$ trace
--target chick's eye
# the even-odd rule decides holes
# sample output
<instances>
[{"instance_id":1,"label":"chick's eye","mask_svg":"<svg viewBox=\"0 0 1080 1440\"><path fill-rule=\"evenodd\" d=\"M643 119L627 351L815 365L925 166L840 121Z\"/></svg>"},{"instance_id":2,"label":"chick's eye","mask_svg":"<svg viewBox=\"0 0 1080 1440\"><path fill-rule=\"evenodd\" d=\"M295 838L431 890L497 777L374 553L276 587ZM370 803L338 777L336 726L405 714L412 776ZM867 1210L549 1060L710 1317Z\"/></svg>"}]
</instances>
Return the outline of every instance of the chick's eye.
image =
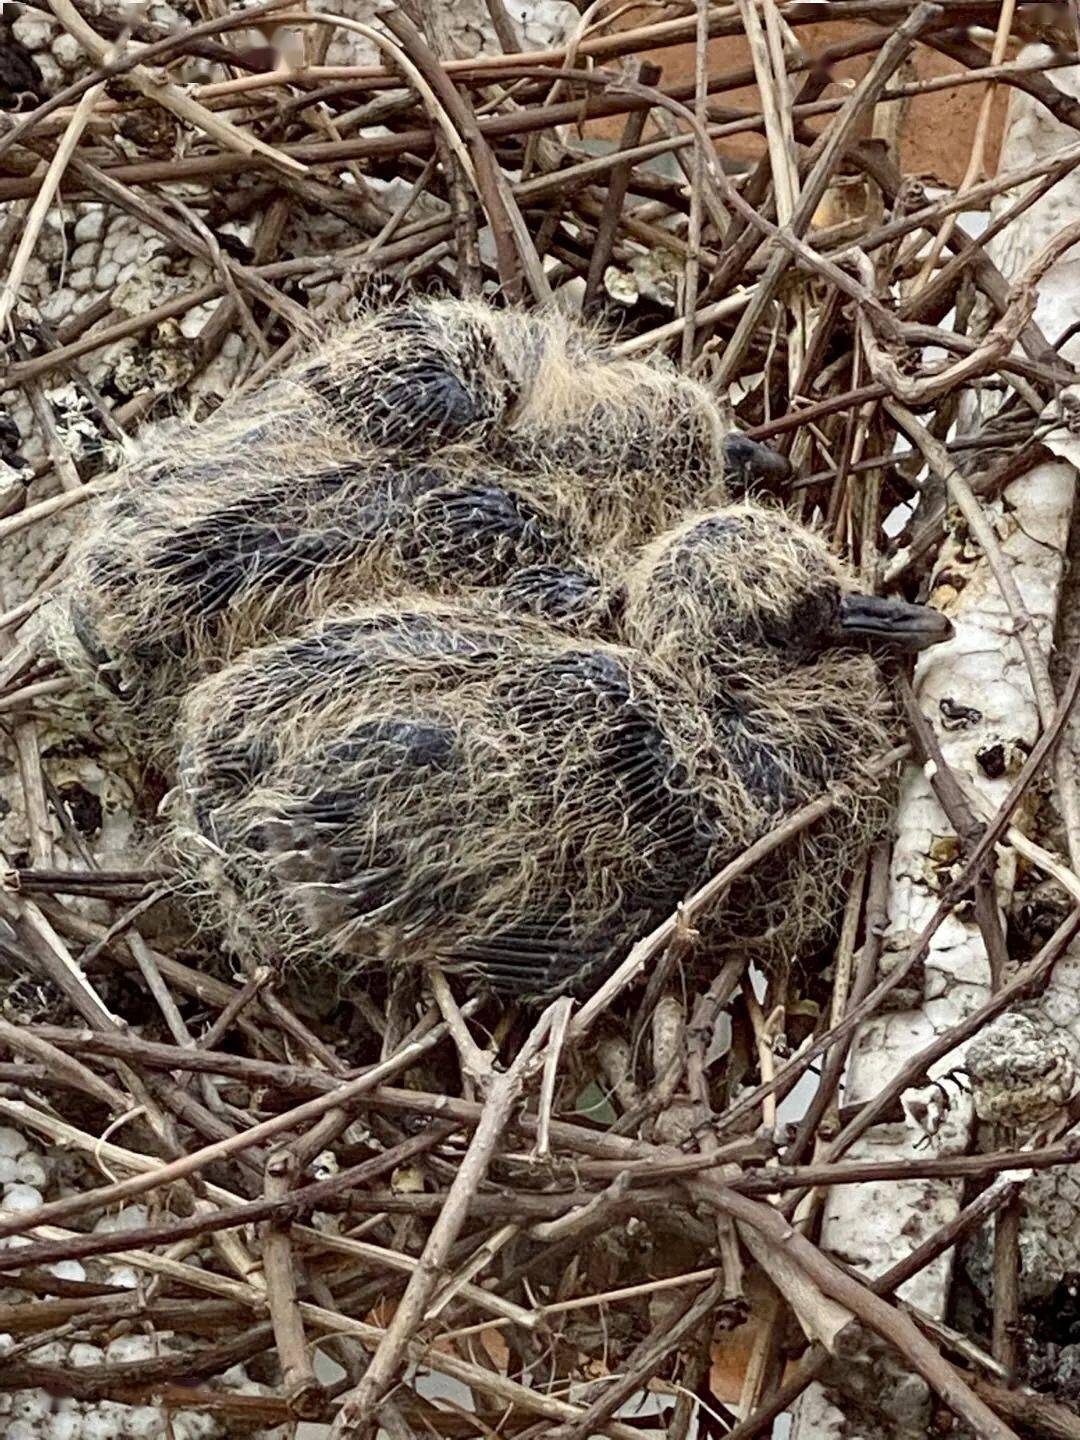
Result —
<instances>
[{"instance_id":1,"label":"chick's eye","mask_svg":"<svg viewBox=\"0 0 1080 1440\"><path fill-rule=\"evenodd\" d=\"M840 588L831 583L814 593L810 601L810 610L813 616L815 633L825 636L831 636L838 622L842 598Z\"/></svg>"},{"instance_id":2,"label":"chick's eye","mask_svg":"<svg viewBox=\"0 0 1080 1440\"><path fill-rule=\"evenodd\" d=\"M814 653L828 642L834 630L841 599L839 588L831 583L802 593L789 607L780 612L766 613L763 624L763 635L768 643L793 655L805 655Z\"/></svg>"}]
</instances>

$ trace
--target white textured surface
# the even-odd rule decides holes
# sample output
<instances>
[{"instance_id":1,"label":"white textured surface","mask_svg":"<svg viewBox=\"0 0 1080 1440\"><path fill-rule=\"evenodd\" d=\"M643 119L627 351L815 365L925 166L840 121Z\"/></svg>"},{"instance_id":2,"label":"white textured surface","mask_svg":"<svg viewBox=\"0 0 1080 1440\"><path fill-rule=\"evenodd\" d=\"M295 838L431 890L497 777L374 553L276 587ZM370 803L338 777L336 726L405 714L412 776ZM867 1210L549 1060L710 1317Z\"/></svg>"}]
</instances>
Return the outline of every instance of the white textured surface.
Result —
<instances>
[{"instance_id":1,"label":"white textured surface","mask_svg":"<svg viewBox=\"0 0 1080 1440\"><path fill-rule=\"evenodd\" d=\"M934 725L945 757L996 808L1039 729L1032 688L1007 608L979 548L962 533L949 539L936 567L933 602L953 616L957 636L926 655L917 670L916 689L921 707ZM874 1095L909 1057L972 1011L988 994L989 974L985 950L974 920L961 911L938 929L927 958L922 1002L918 1008L876 1016L857 1033L845 1086L845 1101L853 1105ZM1014 483L989 511L1043 649L1049 651L1057 611L1076 480L1072 464L1052 461ZM845 1186L830 1193L821 1242L867 1273L879 1273L904 1257L958 1212L959 1188L955 1183L919 1181L900 1186ZM922 772L912 766L905 779L897 820L885 960L904 951L934 911L956 853L951 829ZM991 244L991 253L1006 275L1014 272L1080 211L1080 180L1074 172ZM1012 168L1071 143L1076 137L1016 90L1001 168ZM1079 316L1080 275L1071 251L1041 287L1037 321L1052 340ZM951 1251L913 1280L904 1293L932 1315L945 1314L952 1266ZM821 1440L837 1434L833 1405L816 1385L797 1406L796 1440ZM910 1155L918 1132L881 1125L868 1133L848 1158L887 1159ZM966 1149L971 1129L971 1102L960 1096L932 1144L932 1153ZM988 779L976 759L983 747L1001 742L1013 762L999 780ZM944 729L942 701L971 711L970 722ZM998 897L1004 905L1016 877L1007 859L998 866ZM929 1399L901 1433L921 1438L929 1421ZM1056 71L1054 79L1060 87L1080 91L1075 72ZM932 1074L944 1075L963 1058L954 1054L939 1062Z\"/></svg>"},{"instance_id":2,"label":"white textured surface","mask_svg":"<svg viewBox=\"0 0 1080 1440\"><path fill-rule=\"evenodd\" d=\"M170 1419L154 1408L111 1403L91 1404L49 1395L44 1390L0 1391L0 1435L31 1440L215 1440L223 1433L215 1420L195 1413L175 1414ZM0 1182L0 1212L30 1214L86 1180L77 1163L60 1154L38 1149L14 1128L0 1126L0 1166L4 1178ZM116 1336L104 1351L96 1345L63 1339L45 1340L23 1358L32 1362L76 1368L111 1361L136 1361L178 1349L168 1332L150 1336L138 1334ZM51 1267L60 1279L133 1288L137 1281L133 1270L93 1259L85 1265L72 1260ZM146 1209L132 1205L99 1221L93 1228L100 1231L130 1229L148 1223ZM26 1304L27 1292L0 1286L0 1303ZM0 1364L3 1356L26 1337L0 1334ZM237 1366L236 1388L252 1388L245 1372ZM5 1247L25 1243L21 1239L0 1242Z\"/></svg>"},{"instance_id":3,"label":"white textured surface","mask_svg":"<svg viewBox=\"0 0 1080 1440\"><path fill-rule=\"evenodd\" d=\"M504 7L523 49L545 48L557 43L580 19L578 9L567 0L513 0ZM480 53L497 53L501 50L484 0L435 0L445 17L448 30L456 51L463 58L470 58ZM338 29L329 47L325 63L334 65L378 63L381 59L375 46L354 33ZM331 12L365 23L371 23L378 11L380 0L314 0L310 8L315 11Z\"/></svg>"},{"instance_id":4,"label":"white textured surface","mask_svg":"<svg viewBox=\"0 0 1080 1440\"><path fill-rule=\"evenodd\" d=\"M1036 1173L1024 1188L1020 1241L1022 1293L1028 1298L1047 1296L1065 1273L1080 1269L1080 1165ZM1024 1013L1057 1031L1057 1037L1074 1056L1080 1049L1080 942L1074 942L1053 970L1047 986L1038 999L1024 1006ZM1027 212L1025 236L1011 238L1007 256L997 256L999 265L1017 267L1080 212L1080 183L1073 175ZM1054 267L1041 288L1036 319L1051 342L1080 317L1080 245ZM1042 156L1075 140L1075 132L1058 123L1035 106L1016 103L1009 123L1010 166ZM1071 428L1061 427L1046 436L1046 443L1058 455L1080 470L1080 442L1074 418L1078 401L1075 387L1051 407L1047 420L1069 415ZM1071 94L1080 96L1080 71L1057 71L1056 83ZM1080 356L1077 336L1063 346L1063 353L1075 363ZM1074 758L1080 736L1074 712L1070 738ZM1046 53L1042 47L1030 47L1023 53L1032 57Z\"/></svg>"}]
</instances>

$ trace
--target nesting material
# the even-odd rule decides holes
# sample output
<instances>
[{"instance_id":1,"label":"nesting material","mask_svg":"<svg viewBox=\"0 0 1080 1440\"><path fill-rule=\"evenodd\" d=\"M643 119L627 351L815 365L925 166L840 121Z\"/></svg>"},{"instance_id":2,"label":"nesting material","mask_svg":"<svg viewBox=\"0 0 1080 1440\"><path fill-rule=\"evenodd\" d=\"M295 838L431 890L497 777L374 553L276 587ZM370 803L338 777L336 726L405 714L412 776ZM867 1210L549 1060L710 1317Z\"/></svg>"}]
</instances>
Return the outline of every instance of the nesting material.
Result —
<instances>
[{"instance_id":1,"label":"nesting material","mask_svg":"<svg viewBox=\"0 0 1080 1440\"><path fill-rule=\"evenodd\" d=\"M181 1432L486 1435L683 1433L717 1412L761 1433L785 1410L800 1439L948 1430L974 1435L1068 1432L1080 1364L1073 1273L1079 1184L1066 1163L1025 1180L1005 1152L1055 1145L1076 1056L1036 1034L990 1035L971 1077L998 1114L972 1154L954 1030L986 996L986 957L1005 982L1070 912L1061 859L1080 874L1076 795L1064 733L1036 776L1028 752L1067 707L1076 625L1053 634L1075 467L1042 464L1072 416L1076 265L1067 253L1037 287L1031 257L1077 216L1065 7L1024 5L974 34L899 4L817 138L786 121L803 74L836 53L829 24L882 20L882 5L783 7L786 44L763 43L754 5L585 25L564 0L394 8L354 0L364 37L331 11L259 25L234 6L101 0L33 9L8 25L43 72L4 131L5 360L21 483L0 484L8 760L3 784L3 1118L40 1137L51 1184L23 1165L3 1215L3 1433L12 1440ZM570 721L611 693L575 657L615 658L622 685L590 730L589 766L621 774L624 716L647 702L641 794L661 780L663 805L635 804L617 868L595 861L589 884L619 883L607 911L571 909L590 957L624 927L635 960L578 1008L503 1006L467 977L424 976L389 923L372 888L345 939L383 940L397 972L361 971L334 1004L311 970L348 884L406 832L391 803L435 814L437 768L415 726L465 689L441 659L398 661L355 695L360 727L396 687L405 720L364 740L383 803L336 814L355 759L323 750L317 688L225 727L252 740L234 770L204 747L209 816L180 787L173 822L193 857L194 940L142 828L175 775L129 763L115 744L146 722L170 772L181 692L359 614L440 616L504 633L501 683L566 666L529 704L564 716L511 739L548 769L550 831L586 833L570 789L583 770ZM798 838L798 799L850 774L864 814L887 798L865 761L864 709L890 742L897 727L858 688L789 764L776 728L845 685L850 651L786 625L752 542L740 547L743 587L717 611L709 663L684 643L698 617L681 575L708 571L690 517L729 502L708 490L699 427L667 423L694 392L661 368L645 423L625 424L630 386L594 405L580 387L604 343L585 334L564 413L544 399L534 347L416 317L374 336L350 397L326 337L357 285L574 300L622 325L616 356L661 349L794 458L799 478L772 488L888 594L932 595L958 619L958 644L912 686L939 742L919 724L894 837L834 885L849 839L847 811ZM265 442L273 480L354 465L446 470L445 519L417 531L409 501L398 532L358 541L381 557L361 595L333 592L352 564L332 551L311 589L277 553L290 510L276 499L212 563L245 579L202 630L199 564L171 590L176 644L128 630L110 652L94 628L126 607L124 586L82 608L96 698L31 653L30 628L101 488L102 447L124 431L147 440L148 471L181 479L187 453L222 458L221 433L144 432L147 414L205 415L256 370L281 377L254 430L238 428L236 473ZM748 836L768 810L779 822L733 862L744 875L765 846L813 844L800 893L797 862L705 915L641 936L655 914L638 869L655 815L701 817L711 847L725 801ZM637 61L693 42L702 24L736 31L745 19L761 100L711 146ZM487 933L474 855L445 830L410 841L460 939ZM992 1317L968 1284L947 1304L958 1211L974 1199L981 1217L1000 1200ZM565 476L618 534L583 542L561 511L505 528L541 476ZM931 197L904 170L943 106L970 116L980 154L939 154ZM931 1149L899 1122L902 1080L924 1066L952 1107ZM509 709L469 658L475 706L452 724L508 752ZM1024 774L1013 825L964 894L972 830ZM716 97L743 83L743 45L697 45L696 90ZM1072 1032L1078 1025L1077 954L1058 956L1038 1009ZM833 226L856 135L875 135L874 181ZM700 855L694 840L661 875L682 895L729 850ZM461 811L489 861L521 786L502 809ZM749 949L796 966L740 993L731 989ZM96 91L109 47L135 61L160 39L173 48ZM324 973L347 980L376 947L322 945ZM992 169L1008 89L1017 139L977 196L962 176ZM831 889L836 933L793 946L781 924L815 926ZM958 207L990 203L1000 231L982 248ZM852 242L872 258L856 289L828 260ZM527 921L556 885L530 876L513 906ZM496 983L546 984L544 947ZM820 1406L792 1399L829 1351ZM407 537L443 546L434 588ZM416 955L439 954L445 938L422 910ZM536 35L537 11L568 10L566 37ZM257 945L225 956L217 917ZM1050 1293L1027 1351L1025 1300ZM276 722L314 738L282 756ZM251 844L213 851L211 820ZM556 843L525 828L537 871ZM764 122L767 154L732 160ZM257 958L288 960L297 936L296 983ZM636 297L606 279L649 271ZM485 572L489 530L506 578ZM728 492L737 440L720 442ZM316 326L321 346L285 373ZM474 533L453 548L462 502ZM941 1396L932 1412L907 1366ZM993 1219L967 1236L989 1247Z\"/></svg>"},{"instance_id":2,"label":"nesting material","mask_svg":"<svg viewBox=\"0 0 1080 1440\"><path fill-rule=\"evenodd\" d=\"M741 507L689 522L656 547L634 574L626 624L642 643L635 647L582 639L548 624L499 614L490 604L441 606L415 598L322 621L300 636L253 652L199 685L184 705L179 726L181 792L174 819L178 848L243 953L333 964L344 976L367 963L432 960L480 973L501 992L538 998L593 982L681 899L798 805L832 787L839 800L826 828L797 841L704 924L710 939L733 935L773 960L786 958L825 918L821 903L887 817L889 785L867 763L888 746L894 717L873 660L835 648L843 577L818 540L780 515ZM752 544L770 619L726 632L746 603L741 565Z\"/></svg>"},{"instance_id":3,"label":"nesting material","mask_svg":"<svg viewBox=\"0 0 1080 1440\"><path fill-rule=\"evenodd\" d=\"M565 320L447 300L370 314L263 390L225 404L210 423L162 425L115 480L89 532L72 556L72 577L51 617L50 646L79 678L126 702L143 743L168 736L175 700L194 679L250 646L293 631L335 603L366 603L406 587L437 598L509 583L506 607L560 618L604 613L607 572L623 552L655 535L688 508L721 494L725 439L741 472L770 453L731 433L718 408L701 386L659 365L609 358L588 333ZM572 587L551 578L575 572Z\"/></svg>"}]
</instances>

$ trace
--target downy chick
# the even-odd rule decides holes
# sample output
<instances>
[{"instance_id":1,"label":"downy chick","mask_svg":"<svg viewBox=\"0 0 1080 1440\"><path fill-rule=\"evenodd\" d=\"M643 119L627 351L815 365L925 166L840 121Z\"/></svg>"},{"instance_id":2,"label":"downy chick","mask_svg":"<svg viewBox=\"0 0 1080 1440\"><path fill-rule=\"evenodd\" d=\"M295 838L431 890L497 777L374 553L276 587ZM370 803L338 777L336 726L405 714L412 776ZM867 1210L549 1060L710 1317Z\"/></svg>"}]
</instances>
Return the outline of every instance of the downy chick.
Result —
<instances>
[{"instance_id":1,"label":"downy chick","mask_svg":"<svg viewBox=\"0 0 1080 1440\"><path fill-rule=\"evenodd\" d=\"M747 505L699 516L656 542L629 579L624 645L578 637L543 622L506 616L485 604L439 605L416 597L323 620L301 636L250 653L196 688L182 709L180 791L173 816L178 851L242 951L334 965L343 979L369 963L433 961L479 974L499 992L531 998L587 989L679 901L805 801L830 792L836 803L823 825L799 838L722 902L701 926L714 941L733 940L770 964L787 958L821 928L827 896L888 818L893 776L873 763L896 740L897 719L875 662L862 647L868 635L917 648L946 637L949 623L930 609L858 595L819 538L778 513Z\"/></svg>"}]
</instances>

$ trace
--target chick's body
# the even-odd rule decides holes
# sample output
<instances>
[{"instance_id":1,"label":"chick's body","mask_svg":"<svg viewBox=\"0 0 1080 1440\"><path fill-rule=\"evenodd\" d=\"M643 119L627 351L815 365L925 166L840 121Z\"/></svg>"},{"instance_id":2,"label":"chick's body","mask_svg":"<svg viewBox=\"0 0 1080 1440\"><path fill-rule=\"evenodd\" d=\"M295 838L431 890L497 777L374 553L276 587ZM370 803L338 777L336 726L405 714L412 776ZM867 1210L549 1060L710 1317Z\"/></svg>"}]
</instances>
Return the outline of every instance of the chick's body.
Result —
<instances>
[{"instance_id":1,"label":"chick's body","mask_svg":"<svg viewBox=\"0 0 1080 1440\"><path fill-rule=\"evenodd\" d=\"M562 522L536 495L505 487L505 474L468 457L422 460L403 467L392 457L348 457L311 453L305 466L279 467L264 449L246 471L250 486L233 487L237 471L231 464L206 461L201 485L193 487L190 463L180 472L163 471L109 511L109 529L81 556L79 580L68 596L69 613L81 647L124 699L150 705L145 718L165 736L175 699L198 674L317 616L345 596L373 599L410 588L437 597L514 582L506 602L509 608L531 608L523 587L540 566L570 571L579 552L572 524ZM581 604L592 604L600 585L598 564L589 569ZM534 604L542 613L548 601L541 592Z\"/></svg>"},{"instance_id":2,"label":"chick's body","mask_svg":"<svg viewBox=\"0 0 1080 1440\"><path fill-rule=\"evenodd\" d=\"M788 957L828 920L827 897L887 814L889 780L871 765L896 720L869 656L821 649L840 598L837 572L819 542L776 514L761 522L774 530L768 579L778 605L811 606L806 655L778 644L751 679L736 660L746 635L720 634L709 607L731 627L738 601L725 593L725 565L760 519L749 507L689 522L646 558L631 587L625 624L650 642L632 647L575 636L546 623L500 614L489 604L438 606L409 599L325 621L297 638L254 651L196 688L181 714L181 801L175 821L179 846L244 949L329 959L345 972L374 960L432 960L478 971L503 992L537 997L588 985L691 891L794 808L833 787L836 803L826 827L800 839L730 894L703 928L769 960ZM683 616L672 610L671 573L698 598Z\"/></svg>"},{"instance_id":3,"label":"chick's body","mask_svg":"<svg viewBox=\"0 0 1080 1440\"><path fill-rule=\"evenodd\" d=\"M52 629L52 646L81 679L97 676L129 702L144 737L167 734L177 695L198 677L255 643L294 631L336 603L371 601L407 588L438 598L504 585L503 606L570 620L600 613L611 574L630 550L660 531L687 507L719 493L727 423L702 387L661 367L610 358L568 321L452 301L433 301L368 316L263 390L227 402L208 423L162 425L114 481L87 536L77 545ZM555 570L579 576L573 589L548 583Z\"/></svg>"},{"instance_id":4,"label":"chick's body","mask_svg":"<svg viewBox=\"0 0 1080 1440\"><path fill-rule=\"evenodd\" d=\"M513 470L531 476L547 467L605 483L614 509L609 518L640 533L642 524L659 530L693 499L700 503L722 485L731 418L705 388L657 359L633 359L615 356L592 330L556 311L497 310L484 303L445 299L415 302L400 309L372 313L340 334L297 372L301 382L319 396L347 431L367 444L419 453L454 444L479 446Z\"/></svg>"},{"instance_id":5,"label":"chick's body","mask_svg":"<svg viewBox=\"0 0 1080 1440\"><path fill-rule=\"evenodd\" d=\"M709 725L645 659L611 644L582 644L546 626L451 609L398 607L325 622L303 636L253 653L195 690L182 715L183 830L196 855L203 838L214 890L247 947L283 944L292 956L319 951L347 966L378 958L433 959L479 969L503 991L543 994L594 974L629 937L671 906L759 824L763 811L734 768L726 777L726 805L721 809L694 782L682 757L712 751Z\"/></svg>"}]
</instances>

